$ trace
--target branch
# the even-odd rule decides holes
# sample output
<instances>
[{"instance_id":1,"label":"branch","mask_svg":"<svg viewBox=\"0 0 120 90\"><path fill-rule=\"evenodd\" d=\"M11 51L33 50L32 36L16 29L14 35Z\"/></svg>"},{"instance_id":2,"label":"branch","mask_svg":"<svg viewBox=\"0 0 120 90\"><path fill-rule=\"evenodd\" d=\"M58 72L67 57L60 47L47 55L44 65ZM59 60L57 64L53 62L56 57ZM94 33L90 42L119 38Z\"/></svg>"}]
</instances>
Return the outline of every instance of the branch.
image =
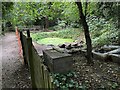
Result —
<instances>
[{"instance_id":1,"label":"branch","mask_svg":"<svg viewBox=\"0 0 120 90\"><path fill-rule=\"evenodd\" d=\"M85 17L86 19L87 14L88 2L88 0L86 0L85 7Z\"/></svg>"}]
</instances>

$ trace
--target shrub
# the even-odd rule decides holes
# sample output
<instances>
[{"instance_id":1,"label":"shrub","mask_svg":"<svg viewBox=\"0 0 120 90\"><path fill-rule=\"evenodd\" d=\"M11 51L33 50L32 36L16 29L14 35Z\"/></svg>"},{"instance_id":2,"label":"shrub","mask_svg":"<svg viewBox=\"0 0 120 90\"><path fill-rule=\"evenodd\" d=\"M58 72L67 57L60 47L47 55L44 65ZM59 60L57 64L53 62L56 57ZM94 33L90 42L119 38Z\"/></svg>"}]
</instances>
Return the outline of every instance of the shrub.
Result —
<instances>
[{"instance_id":1,"label":"shrub","mask_svg":"<svg viewBox=\"0 0 120 90\"><path fill-rule=\"evenodd\" d=\"M118 31L113 22L112 19L108 21L104 20L106 19L100 18L99 19L96 17L89 17L87 20L89 27L89 29L91 33L92 39L92 43L94 47L99 46L101 46L105 44L114 44L118 43Z\"/></svg>"},{"instance_id":2,"label":"shrub","mask_svg":"<svg viewBox=\"0 0 120 90\"><path fill-rule=\"evenodd\" d=\"M79 29L69 28L65 28L67 29L63 29L59 31L49 32L44 32L36 33L32 33L31 35L33 39L33 40L37 41L44 38L69 38L74 40L80 35L81 31Z\"/></svg>"},{"instance_id":3,"label":"shrub","mask_svg":"<svg viewBox=\"0 0 120 90\"><path fill-rule=\"evenodd\" d=\"M118 43L118 32L117 31L115 32L111 31L107 31L103 33L99 36L93 39L92 38L93 45L94 47L98 46L102 46L106 44L114 44Z\"/></svg>"}]
</instances>

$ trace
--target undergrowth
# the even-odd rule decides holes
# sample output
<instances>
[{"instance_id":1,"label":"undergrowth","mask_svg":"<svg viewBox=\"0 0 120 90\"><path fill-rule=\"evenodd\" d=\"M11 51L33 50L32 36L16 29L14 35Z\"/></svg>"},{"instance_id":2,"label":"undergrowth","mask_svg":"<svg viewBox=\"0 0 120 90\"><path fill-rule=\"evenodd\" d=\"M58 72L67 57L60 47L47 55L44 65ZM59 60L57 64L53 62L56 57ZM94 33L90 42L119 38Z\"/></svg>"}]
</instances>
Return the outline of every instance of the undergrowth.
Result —
<instances>
[{"instance_id":1,"label":"undergrowth","mask_svg":"<svg viewBox=\"0 0 120 90\"><path fill-rule=\"evenodd\" d=\"M91 36L92 42L92 46L95 47L99 47L105 45L113 44L117 44L118 42L118 31L116 26L113 22L112 20L107 21L104 19L100 18L98 19L97 17L93 17L93 18L86 19L89 21L87 21L88 23ZM81 32L83 32L81 27L81 29L79 28L67 28L65 29L64 29L56 31L50 32L46 32L34 33L31 35L33 39L33 40L37 41L46 38L58 38L71 39L76 40L77 38L78 37L79 37Z\"/></svg>"},{"instance_id":2,"label":"undergrowth","mask_svg":"<svg viewBox=\"0 0 120 90\"><path fill-rule=\"evenodd\" d=\"M91 35L92 43L93 47L97 47L102 46L106 44L106 45L113 44L117 44L118 42L118 31L116 26L113 22L112 19L108 21L106 21L106 20L102 18L92 17L93 18L89 18L87 22L88 22L89 28Z\"/></svg>"},{"instance_id":3,"label":"undergrowth","mask_svg":"<svg viewBox=\"0 0 120 90\"><path fill-rule=\"evenodd\" d=\"M79 36L81 32L80 29L68 28L60 30L59 31L47 32L46 32L32 33L31 36L33 39L33 40L37 41L45 38L61 38L68 39L66 38L71 39L75 40L78 36Z\"/></svg>"},{"instance_id":4,"label":"undergrowth","mask_svg":"<svg viewBox=\"0 0 120 90\"><path fill-rule=\"evenodd\" d=\"M60 73L52 74L53 79L53 83L56 87L56 88L68 90L71 89L75 89L80 90L78 89L82 90L86 90L86 86L84 85L79 85L79 84L76 80L75 78L77 78L77 76L76 72L70 71L72 72L70 72L63 74Z\"/></svg>"}]
</instances>

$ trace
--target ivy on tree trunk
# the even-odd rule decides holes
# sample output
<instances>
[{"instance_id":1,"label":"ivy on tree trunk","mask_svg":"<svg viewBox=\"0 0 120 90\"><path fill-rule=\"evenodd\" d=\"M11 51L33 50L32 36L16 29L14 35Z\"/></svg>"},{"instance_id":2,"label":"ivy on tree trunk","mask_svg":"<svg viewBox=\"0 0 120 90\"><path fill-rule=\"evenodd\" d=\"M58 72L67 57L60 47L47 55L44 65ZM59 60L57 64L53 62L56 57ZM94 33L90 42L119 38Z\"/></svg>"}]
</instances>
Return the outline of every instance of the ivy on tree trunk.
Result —
<instances>
[{"instance_id":1,"label":"ivy on tree trunk","mask_svg":"<svg viewBox=\"0 0 120 90\"><path fill-rule=\"evenodd\" d=\"M87 48L87 60L88 64L93 64L92 57L92 49L91 40L89 32L88 24L87 24L85 15L83 13L81 1L80 1L76 2L76 3L79 10L79 14L83 27L85 35L86 42Z\"/></svg>"}]
</instances>

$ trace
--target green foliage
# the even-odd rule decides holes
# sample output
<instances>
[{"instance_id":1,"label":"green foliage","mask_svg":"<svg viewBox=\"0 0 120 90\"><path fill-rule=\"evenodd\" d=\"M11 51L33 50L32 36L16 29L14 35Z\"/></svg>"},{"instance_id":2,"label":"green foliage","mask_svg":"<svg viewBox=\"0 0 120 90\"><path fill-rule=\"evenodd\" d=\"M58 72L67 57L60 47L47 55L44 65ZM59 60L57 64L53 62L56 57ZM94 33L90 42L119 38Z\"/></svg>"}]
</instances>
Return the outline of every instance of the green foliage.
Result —
<instances>
[{"instance_id":1,"label":"green foliage","mask_svg":"<svg viewBox=\"0 0 120 90\"><path fill-rule=\"evenodd\" d=\"M75 3L73 2L68 2L63 4L65 4L65 7L62 13L64 17L62 18L65 19L70 25L72 21L72 23L79 22L79 14L78 9Z\"/></svg>"},{"instance_id":2,"label":"green foliage","mask_svg":"<svg viewBox=\"0 0 120 90\"><path fill-rule=\"evenodd\" d=\"M10 11L13 7L13 2L2 2L2 19L4 19L5 20L11 18L6 16L10 15L12 14L9 14Z\"/></svg>"},{"instance_id":3,"label":"green foliage","mask_svg":"<svg viewBox=\"0 0 120 90\"><path fill-rule=\"evenodd\" d=\"M95 46L101 46L107 44L114 44L118 43L118 31L113 22L111 21L113 20L106 21L105 19L99 18L99 19L96 17L92 17L94 18L90 18L88 22L90 31L91 31L91 33L93 45L93 46L97 47Z\"/></svg>"},{"instance_id":4,"label":"green foliage","mask_svg":"<svg viewBox=\"0 0 120 90\"><path fill-rule=\"evenodd\" d=\"M51 29L55 31L61 30L62 29L66 27L66 24L67 22L63 20L60 21L59 19L57 25L54 26L48 29Z\"/></svg>"},{"instance_id":5,"label":"green foliage","mask_svg":"<svg viewBox=\"0 0 120 90\"><path fill-rule=\"evenodd\" d=\"M108 31L104 33L98 37L97 36L94 40L93 38L93 45L96 46L101 46L107 44L107 45L110 44L114 44L118 43L118 32L116 31L117 32L112 32Z\"/></svg>"},{"instance_id":6,"label":"green foliage","mask_svg":"<svg viewBox=\"0 0 120 90\"><path fill-rule=\"evenodd\" d=\"M69 42L73 42L73 40L72 39L68 39L56 38L43 38L45 39L41 39L37 41L40 45L41 44L50 45L50 44L54 45L58 46L56 45L63 44Z\"/></svg>"},{"instance_id":7,"label":"green foliage","mask_svg":"<svg viewBox=\"0 0 120 90\"><path fill-rule=\"evenodd\" d=\"M70 23L71 21L73 22L78 21L78 15L77 6L76 8L75 3L69 2L63 2L65 3L57 2L15 2L11 3L5 2L2 6L4 14L3 16L5 17L4 19L8 21L9 20L15 27L15 25L20 26L18 25L27 26L32 25L36 20L37 19L42 20L44 18L48 18L49 21L51 21L59 19L62 21L63 19L66 22ZM62 22L61 24L63 26L64 26Z\"/></svg>"},{"instance_id":8,"label":"green foliage","mask_svg":"<svg viewBox=\"0 0 120 90\"><path fill-rule=\"evenodd\" d=\"M25 26L28 25L26 26L32 25L32 22L36 20L35 19L37 15L35 7L35 3L33 2L29 3L21 2L15 2L13 6L13 10L12 8L10 13L13 15L8 17L12 18L10 19L13 24L13 25L22 26L20 25Z\"/></svg>"},{"instance_id":9,"label":"green foliage","mask_svg":"<svg viewBox=\"0 0 120 90\"><path fill-rule=\"evenodd\" d=\"M65 21L61 20L63 21L58 21L58 26L59 26L64 28L66 24L66 21Z\"/></svg>"},{"instance_id":10,"label":"green foliage","mask_svg":"<svg viewBox=\"0 0 120 90\"><path fill-rule=\"evenodd\" d=\"M33 40L37 41L44 38L66 38L64 39L69 38L75 40L80 34L80 30L78 29L71 28L67 28L62 30L51 32L46 32L36 33L32 33L31 35L33 39Z\"/></svg>"},{"instance_id":11,"label":"green foliage","mask_svg":"<svg viewBox=\"0 0 120 90\"><path fill-rule=\"evenodd\" d=\"M113 83L112 85L112 89L116 89L119 85L117 83Z\"/></svg>"},{"instance_id":12,"label":"green foliage","mask_svg":"<svg viewBox=\"0 0 120 90\"><path fill-rule=\"evenodd\" d=\"M79 89L80 89L84 90L85 88L85 86L83 85L79 85L79 83L75 80L73 79L77 77L77 76L75 72L69 72L64 74L57 73L52 75L53 77L53 82L57 88L68 90L71 89L76 89L74 88Z\"/></svg>"}]
</instances>

